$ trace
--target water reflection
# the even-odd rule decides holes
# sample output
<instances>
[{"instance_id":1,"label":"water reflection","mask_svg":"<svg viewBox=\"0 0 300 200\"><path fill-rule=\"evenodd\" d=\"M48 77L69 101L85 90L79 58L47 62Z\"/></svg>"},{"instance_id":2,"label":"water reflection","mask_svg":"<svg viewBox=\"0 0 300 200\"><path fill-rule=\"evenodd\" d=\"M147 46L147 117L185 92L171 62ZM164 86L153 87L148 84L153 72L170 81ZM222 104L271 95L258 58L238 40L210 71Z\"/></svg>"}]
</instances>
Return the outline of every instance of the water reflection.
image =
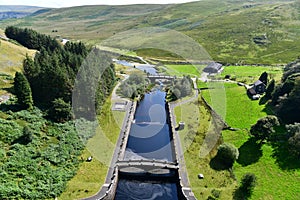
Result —
<instances>
[{"instance_id":1,"label":"water reflection","mask_svg":"<svg viewBox=\"0 0 300 200\"><path fill-rule=\"evenodd\" d=\"M174 183L163 183L147 182L143 182L135 180L127 180L121 179L119 182L117 190L118 191L115 197L115 200L148 200L176 200L178 199L177 194L177 185Z\"/></svg>"},{"instance_id":2,"label":"water reflection","mask_svg":"<svg viewBox=\"0 0 300 200\"><path fill-rule=\"evenodd\" d=\"M161 160L174 161L173 151L172 149L169 125L167 122L167 116L165 108L165 99L166 93L159 90L146 94L143 99L139 104L136 111L135 116L135 122L132 124L129 136L126 150L125 155L125 159L157 159Z\"/></svg>"},{"instance_id":3,"label":"water reflection","mask_svg":"<svg viewBox=\"0 0 300 200\"><path fill-rule=\"evenodd\" d=\"M171 143L171 135L167 118L165 96L166 98L166 93L159 90L146 94L141 102L140 101L136 110L134 123L132 124L126 148L124 160L137 160L146 159L155 160L176 161ZM128 166L129 167L119 170L119 179L116 192L115 200L178 200L181 193L178 184L178 174L175 170L171 170L163 168L154 168L148 171L145 166L136 167Z\"/></svg>"},{"instance_id":4,"label":"water reflection","mask_svg":"<svg viewBox=\"0 0 300 200\"><path fill-rule=\"evenodd\" d=\"M134 67L140 70L150 74L151 75L157 75L157 70L155 69L155 65L147 64L133 63L123 60L121 60L113 59L113 63L114 61L115 63L123 65L123 66Z\"/></svg>"}]
</instances>

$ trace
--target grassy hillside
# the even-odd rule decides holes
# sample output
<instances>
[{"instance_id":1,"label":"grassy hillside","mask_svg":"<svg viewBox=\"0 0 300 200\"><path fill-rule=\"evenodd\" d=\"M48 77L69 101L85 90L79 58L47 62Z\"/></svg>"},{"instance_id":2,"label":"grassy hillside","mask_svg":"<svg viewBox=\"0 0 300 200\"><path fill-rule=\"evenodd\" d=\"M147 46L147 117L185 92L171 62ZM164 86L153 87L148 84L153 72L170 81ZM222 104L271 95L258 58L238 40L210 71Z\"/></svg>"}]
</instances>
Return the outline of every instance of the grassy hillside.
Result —
<instances>
[{"instance_id":1,"label":"grassy hillside","mask_svg":"<svg viewBox=\"0 0 300 200\"><path fill-rule=\"evenodd\" d=\"M1 5L0 10L0 12L7 12L11 11L16 12L21 12L32 13L37 11L41 9L42 9L42 7L30 6L25 6L19 5L21 6L15 5Z\"/></svg>"},{"instance_id":2,"label":"grassy hillside","mask_svg":"<svg viewBox=\"0 0 300 200\"><path fill-rule=\"evenodd\" d=\"M0 58L0 72L3 73L10 75L13 75L16 71L20 71L22 67L22 63L24 58L25 58L26 54L31 55L33 55L35 51L33 50L28 50L28 49L21 46L19 46L10 42L1 40L1 44L0 53L1 57Z\"/></svg>"},{"instance_id":3,"label":"grassy hillside","mask_svg":"<svg viewBox=\"0 0 300 200\"><path fill-rule=\"evenodd\" d=\"M29 15L35 12L40 9L41 9L40 7L28 6L23 6L5 5L1 5L0 8L0 20L3 20L13 18L21 18Z\"/></svg>"},{"instance_id":4,"label":"grassy hillside","mask_svg":"<svg viewBox=\"0 0 300 200\"><path fill-rule=\"evenodd\" d=\"M203 0L203 1L174 5L141 5L119 6L88 6L45 10L23 19L8 20L0 25L3 28L8 25L14 25L24 27L29 27L54 36L58 35L75 40L79 39L87 42L94 43L98 42L124 31L144 27L162 27L176 30L188 35L201 44L215 60L227 63L251 64L255 63L270 64L278 64L287 63L299 56L300 40L299 10L300 6L300 2L296 0L285 1L281 0L270 1L264 0L245 1L239 0ZM151 57L159 57L159 52L151 51ZM141 51L141 55L148 55L146 51ZM139 38L134 38L138 41L143 39L143 35ZM126 44L122 44L122 48L126 48ZM118 46L118 44L112 44L112 46ZM131 47L129 43L127 47Z\"/></svg>"},{"instance_id":5,"label":"grassy hillside","mask_svg":"<svg viewBox=\"0 0 300 200\"><path fill-rule=\"evenodd\" d=\"M6 88L10 88L12 85L12 80L14 75L16 71L21 71L23 59L25 58L26 54L31 55L33 55L35 51L33 50L27 50L29 49L23 47L4 40L0 40L0 95L3 95L7 93L7 92ZM3 31L1 29L0 31L0 35L3 35Z\"/></svg>"}]
</instances>

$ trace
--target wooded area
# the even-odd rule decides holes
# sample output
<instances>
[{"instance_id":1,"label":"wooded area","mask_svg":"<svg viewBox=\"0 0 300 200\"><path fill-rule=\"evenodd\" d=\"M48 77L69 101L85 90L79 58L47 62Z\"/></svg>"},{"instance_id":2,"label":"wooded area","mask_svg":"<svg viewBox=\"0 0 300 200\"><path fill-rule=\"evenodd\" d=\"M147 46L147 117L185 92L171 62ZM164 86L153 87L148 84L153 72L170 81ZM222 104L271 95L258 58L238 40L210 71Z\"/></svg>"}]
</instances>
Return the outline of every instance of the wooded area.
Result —
<instances>
[{"instance_id":1,"label":"wooded area","mask_svg":"<svg viewBox=\"0 0 300 200\"><path fill-rule=\"evenodd\" d=\"M64 46L54 39L50 37L29 29L22 29L14 27L8 27L5 32L9 38L29 48L38 50L34 58L27 56L23 63L24 73L17 72L14 81L14 92L18 101L13 100L1 105L0 118L0 199L52 199L59 196L65 189L67 183L76 173L79 163L85 161L79 158L87 140L95 134L95 121L87 121L96 119L96 114L101 112L101 107L114 86L115 82L115 75L114 66L110 64L109 57L102 61L102 57L97 57L101 52L96 49L92 50L93 69L89 69L90 65L86 64L82 65L83 61L91 63L91 59L86 60L90 50L81 42L77 43L67 42ZM85 120L83 115L75 116L71 108L73 89L80 83L85 83L75 91L77 96L85 96L90 98L83 99L82 104L89 106L76 107L85 113L89 113ZM84 130L84 135L78 133L76 128ZM90 107L95 107L95 113L90 113ZM102 66L100 70L95 71L95 66ZM80 73L81 77L76 74Z\"/></svg>"}]
</instances>

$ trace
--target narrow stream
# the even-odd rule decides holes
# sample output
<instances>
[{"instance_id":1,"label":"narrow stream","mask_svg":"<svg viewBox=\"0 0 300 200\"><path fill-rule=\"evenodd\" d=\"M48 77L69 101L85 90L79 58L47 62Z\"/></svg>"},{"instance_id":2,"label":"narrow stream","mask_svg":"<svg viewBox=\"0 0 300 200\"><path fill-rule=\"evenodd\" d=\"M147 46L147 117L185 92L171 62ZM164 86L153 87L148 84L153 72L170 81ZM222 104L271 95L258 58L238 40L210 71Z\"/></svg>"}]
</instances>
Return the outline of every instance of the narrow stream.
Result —
<instances>
[{"instance_id":1,"label":"narrow stream","mask_svg":"<svg viewBox=\"0 0 300 200\"><path fill-rule=\"evenodd\" d=\"M124 160L156 160L172 162L176 159L171 141L171 133L168 122L168 116L166 110L166 103L165 101L166 93L158 90L144 95L143 100L139 102L136 110L134 123L132 123L125 154ZM176 170L162 169L154 172L148 171L119 172L119 179L115 199L116 200L178 200L180 195L178 173Z\"/></svg>"}]
</instances>

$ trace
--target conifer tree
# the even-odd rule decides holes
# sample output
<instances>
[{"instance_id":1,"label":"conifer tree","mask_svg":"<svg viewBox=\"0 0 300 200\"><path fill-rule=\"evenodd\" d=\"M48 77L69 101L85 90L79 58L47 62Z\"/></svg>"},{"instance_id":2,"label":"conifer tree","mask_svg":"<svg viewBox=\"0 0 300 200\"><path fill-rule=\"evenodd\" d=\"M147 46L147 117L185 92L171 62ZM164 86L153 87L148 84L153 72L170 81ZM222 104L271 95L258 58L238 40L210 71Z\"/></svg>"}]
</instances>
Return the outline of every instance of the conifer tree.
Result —
<instances>
[{"instance_id":1,"label":"conifer tree","mask_svg":"<svg viewBox=\"0 0 300 200\"><path fill-rule=\"evenodd\" d=\"M23 109L27 109L31 110L33 107L33 103L31 89L28 81L25 76L21 73L20 72L16 72L14 80L14 87L15 93L17 97L18 101L18 103Z\"/></svg>"}]
</instances>

